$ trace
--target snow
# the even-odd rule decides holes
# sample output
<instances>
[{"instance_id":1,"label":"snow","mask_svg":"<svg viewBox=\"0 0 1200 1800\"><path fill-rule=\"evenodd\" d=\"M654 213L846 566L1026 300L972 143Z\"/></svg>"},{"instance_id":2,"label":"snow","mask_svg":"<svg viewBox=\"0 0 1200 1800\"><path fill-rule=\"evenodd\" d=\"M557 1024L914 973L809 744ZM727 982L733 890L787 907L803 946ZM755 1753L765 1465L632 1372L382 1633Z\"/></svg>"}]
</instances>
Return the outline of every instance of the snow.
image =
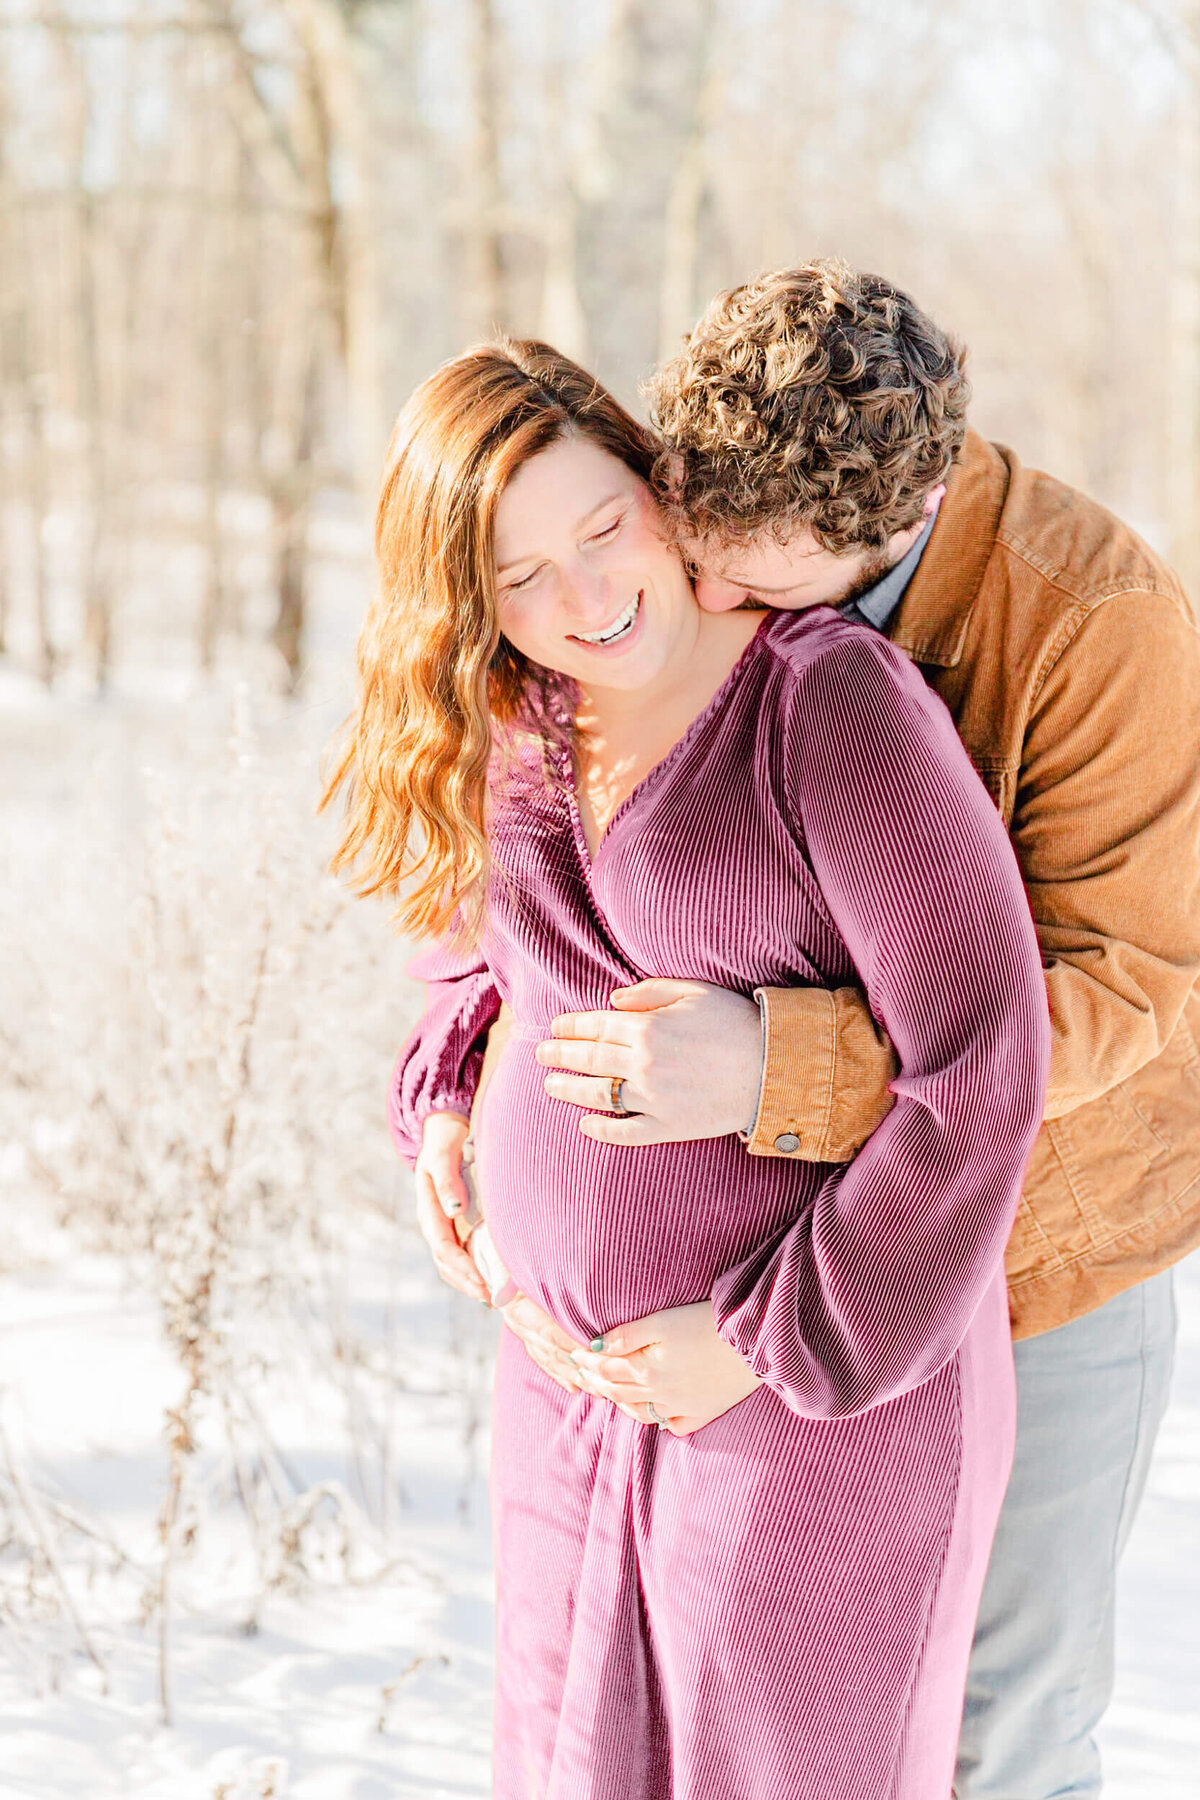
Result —
<instances>
[{"instance_id":1,"label":"snow","mask_svg":"<svg viewBox=\"0 0 1200 1800\"><path fill-rule=\"evenodd\" d=\"M267 1794L297 1800L427 1800L487 1793L491 1594L485 1487L478 1453L465 1477L461 1407L435 1378L451 1364L450 1335L478 1332L473 1309L431 1291L415 1315L430 1333L420 1363L407 1359L412 1383L400 1423L404 1503L387 1553L359 1518L348 1551L338 1530L308 1559L314 1570L294 1587L264 1593L236 1500L210 1506L184 1568L173 1648L173 1725L161 1724L156 1624L141 1617L160 1554L156 1525L164 1491L163 1414L176 1399L180 1372L165 1344L155 1300L131 1285L127 1267L59 1241L38 1268L12 1271L0 1279L0 1391L8 1450L0 1460L0 1487L12 1454L41 1499L65 1504L105 1539L61 1532L65 1573L105 1671L93 1668L59 1611L32 1610L0 1638L0 1796L34 1800L258 1800ZM277 1440L303 1481L328 1480L338 1460L334 1383L296 1399ZM377 1254L356 1274L369 1293L381 1280ZM0 1577L11 1601L11 1544ZM493 1322L480 1312L483 1350Z\"/></svg>"},{"instance_id":2,"label":"snow","mask_svg":"<svg viewBox=\"0 0 1200 1800\"><path fill-rule=\"evenodd\" d=\"M0 905L0 1035L7 1077L0 1093L0 1800L465 1800L488 1793L492 1607L485 1469L493 1315L439 1286L412 1223L411 1194L383 1130L380 1089L418 998L379 909L341 901L320 868L325 829L312 823L318 753L341 708L335 692L293 709L197 687L182 674L100 704L5 677L0 695L0 811L7 851ZM1180 1340L1173 1396L1121 1577L1117 1693L1103 1732L1108 1800L1196 1800L1200 1783L1200 1268L1196 1258L1178 1270ZM174 1478L179 1506L164 1539Z\"/></svg>"},{"instance_id":3,"label":"snow","mask_svg":"<svg viewBox=\"0 0 1200 1800\"><path fill-rule=\"evenodd\" d=\"M1122 1566L1119 1589L1117 1689L1101 1738L1105 1759L1107 1800L1196 1800L1200 1792L1200 1320L1200 1258L1195 1253L1176 1270L1179 1334L1170 1405L1157 1441L1148 1486Z\"/></svg>"},{"instance_id":4,"label":"snow","mask_svg":"<svg viewBox=\"0 0 1200 1800\"><path fill-rule=\"evenodd\" d=\"M405 1494L392 1571L373 1575L369 1551L346 1580L339 1570L297 1592L260 1595L230 1506L208 1523L202 1560L188 1571L186 1614L177 1627L175 1725L160 1725L154 1626L137 1620L140 1588L158 1557L155 1520L163 1489L162 1415L179 1381L151 1298L130 1288L127 1271L111 1258L83 1255L59 1238L38 1268L12 1271L0 1279L0 1378L5 1429L40 1491L65 1501L109 1532L134 1563L123 1571L77 1547L68 1570L79 1606L108 1668L104 1684L57 1619L27 1621L0 1666L0 1795L25 1800L261 1800L439 1800L487 1794L491 1597L482 1440L465 1487L461 1420L455 1399L431 1390L411 1394L403 1424ZM1108 1800L1195 1800L1200 1754L1200 1642L1194 1625L1200 1606L1200 1269L1194 1261L1179 1269L1180 1345L1173 1397L1122 1574L1118 1690L1104 1733ZM475 1333L484 1352L492 1323L478 1308L429 1288L419 1315L426 1338L420 1380L430 1382L456 1339ZM307 1473L328 1471L331 1411L310 1394L286 1434L287 1454ZM373 1288L381 1279L377 1263L363 1278Z\"/></svg>"}]
</instances>

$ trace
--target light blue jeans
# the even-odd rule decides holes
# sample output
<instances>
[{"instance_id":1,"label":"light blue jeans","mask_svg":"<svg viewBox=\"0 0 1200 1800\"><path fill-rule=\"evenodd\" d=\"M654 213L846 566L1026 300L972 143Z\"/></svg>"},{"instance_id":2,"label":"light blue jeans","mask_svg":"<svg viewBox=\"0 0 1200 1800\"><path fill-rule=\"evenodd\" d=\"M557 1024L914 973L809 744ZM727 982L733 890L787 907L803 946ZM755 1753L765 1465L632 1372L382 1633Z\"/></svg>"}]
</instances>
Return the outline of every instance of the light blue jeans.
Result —
<instances>
[{"instance_id":1,"label":"light blue jeans","mask_svg":"<svg viewBox=\"0 0 1200 1800\"><path fill-rule=\"evenodd\" d=\"M1112 1695L1116 1569L1144 1488L1155 1438L1167 1403L1176 1332L1172 1277L1168 1270L1061 1328L1016 1344L1018 1419L1014 1466L990 1559L970 1665L955 1791L958 1800L1077 1800L1100 1793L1099 1753L1093 1733Z\"/></svg>"}]
</instances>

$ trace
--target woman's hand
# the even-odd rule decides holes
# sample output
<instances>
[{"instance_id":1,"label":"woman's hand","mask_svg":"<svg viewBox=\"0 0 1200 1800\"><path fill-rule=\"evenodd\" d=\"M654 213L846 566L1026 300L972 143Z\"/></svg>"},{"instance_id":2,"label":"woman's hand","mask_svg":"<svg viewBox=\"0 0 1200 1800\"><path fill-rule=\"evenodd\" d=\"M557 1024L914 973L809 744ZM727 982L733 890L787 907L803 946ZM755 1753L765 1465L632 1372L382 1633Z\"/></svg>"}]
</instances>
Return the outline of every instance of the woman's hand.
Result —
<instances>
[{"instance_id":1,"label":"woman's hand","mask_svg":"<svg viewBox=\"0 0 1200 1800\"><path fill-rule=\"evenodd\" d=\"M708 983L650 978L612 993L608 1012L560 1015L551 1022L552 1036L535 1046L536 1061L553 1071L543 1079L548 1095L588 1110L578 1124L583 1134L609 1144L641 1145L716 1137L751 1128L757 1110L764 1044L759 1009L755 1000ZM622 1080L621 1099L628 1113L610 1112L612 1079Z\"/></svg>"},{"instance_id":2,"label":"woman's hand","mask_svg":"<svg viewBox=\"0 0 1200 1800\"><path fill-rule=\"evenodd\" d=\"M673 1435L682 1437L708 1424L754 1392L762 1383L737 1353L717 1333L710 1302L704 1302L665 1310L605 1333L602 1353L575 1349L570 1356L584 1390L611 1400L639 1422L658 1424L647 1409L651 1403Z\"/></svg>"},{"instance_id":3,"label":"woman's hand","mask_svg":"<svg viewBox=\"0 0 1200 1800\"><path fill-rule=\"evenodd\" d=\"M578 1353L582 1347L543 1310L525 1294L520 1293L499 1309L506 1325L521 1342L532 1360L559 1385L569 1392L579 1391L584 1385L571 1359L572 1353Z\"/></svg>"},{"instance_id":4,"label":"woman's hand","mask_svg":"<svg viewBox=\"0 0 1200 1800\"><path fill-rule=\"evenodd\" d=\"M469 1200L462 1174L462 1153L469 1129L469 1120L457 1112L432 1113L424 1122L421 1150L414 1168L418 1224L442 1279L468 1297L490 1304L487 1286L457 1234L453 1220L465 1213Z\"/></svg>"}]
</instances>

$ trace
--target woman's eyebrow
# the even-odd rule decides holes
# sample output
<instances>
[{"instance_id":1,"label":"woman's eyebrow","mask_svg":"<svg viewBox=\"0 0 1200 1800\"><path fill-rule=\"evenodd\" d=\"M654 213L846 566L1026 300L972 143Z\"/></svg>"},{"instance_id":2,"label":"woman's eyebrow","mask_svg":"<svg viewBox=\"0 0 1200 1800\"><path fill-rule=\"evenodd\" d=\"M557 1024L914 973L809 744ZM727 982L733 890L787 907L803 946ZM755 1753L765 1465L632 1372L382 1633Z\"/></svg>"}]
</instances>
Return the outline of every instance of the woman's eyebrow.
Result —
<instances>
[{"instance_id":1,"label":"woman's eyebrow","mask_svg":"<svg viewBox=\"0 0 1200 1800\"><path fill-rule=\"evenodd\" d=\"M627 498L625 491L618 490L599 502L576 522L574 530L579 531L594 517L616 501ZM500 576L523 562L536 560L536 553L530 552L525 555L517 557L506 563L497 567L496 574Z\"/></svg>"},{"instance_id":2,"label":"woman's eyebrow","mask_svg":"<svg viewBox=\"0 0 1200 1800\"><path fill-rule=\"evenodd\" d=\"M616 491L598 503L577 521L576 530L580 529L600 512L615 502L626 497L624 491Z\"/></svg>"}]
</instances>

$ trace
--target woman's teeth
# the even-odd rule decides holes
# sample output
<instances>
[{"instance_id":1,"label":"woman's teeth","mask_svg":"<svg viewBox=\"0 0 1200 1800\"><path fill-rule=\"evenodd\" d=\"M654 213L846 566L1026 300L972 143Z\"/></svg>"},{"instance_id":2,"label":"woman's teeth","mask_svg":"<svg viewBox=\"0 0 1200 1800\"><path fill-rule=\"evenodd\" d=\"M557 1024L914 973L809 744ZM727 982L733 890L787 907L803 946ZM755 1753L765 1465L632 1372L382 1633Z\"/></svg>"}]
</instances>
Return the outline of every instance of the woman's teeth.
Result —
<instances>
[{"instance_id":1,"label":"woman's teeth","mask_svg":"<svg viewBox=\"0 0 1200 1800\"><path fill-rule=\"evenodd\" d=\"M630 630L635 622L639 611L641 596L640 591L626 610L608 626L593 634L572 634L580 641L591 644L606 645L616 642Z\"/></svg>"}]
</instances>

